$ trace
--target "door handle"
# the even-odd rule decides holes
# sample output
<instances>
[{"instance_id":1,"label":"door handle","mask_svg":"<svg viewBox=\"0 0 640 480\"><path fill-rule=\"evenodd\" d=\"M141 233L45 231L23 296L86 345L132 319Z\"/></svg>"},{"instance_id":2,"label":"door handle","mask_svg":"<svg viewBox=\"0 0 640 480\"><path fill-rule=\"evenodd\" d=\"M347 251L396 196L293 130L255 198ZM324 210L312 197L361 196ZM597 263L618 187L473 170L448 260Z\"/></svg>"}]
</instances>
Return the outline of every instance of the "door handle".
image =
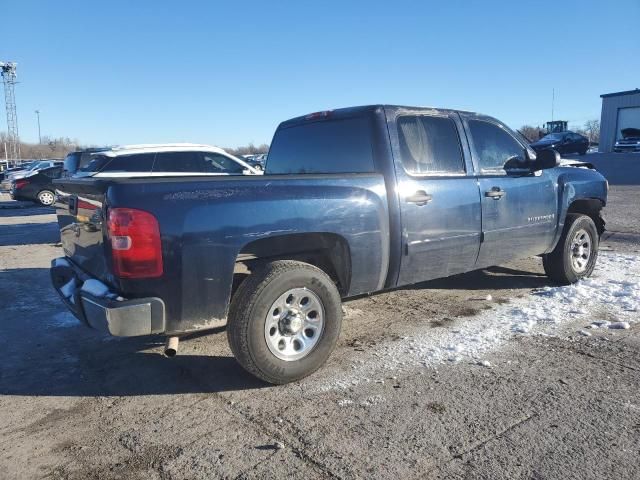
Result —
<instances>
[{"instance_id":1,"label":"door handle","mask_svg":"<svg viewBox=\"0 0 640 480\"><path fill-rule=\"evenodd\" d=\"M419 206L423 206L432 201L432 195L428 194L422 190L418 190L412 195L408 196L405 200L409 203L413 203Z\"/></svg>"},{"instance_id":2,"label":"door handle","mask_svg":"<svg viewBox=\"0 0 640 480\"><path fill-rule=\"evenodd\" d=\"M506 191L505 191L499 188L501 187L494 187L490 190L485 192L485 197L493 198L494 200L498 200L502 198L502 197L506 195Z\"/></svg>"}]
</instances>

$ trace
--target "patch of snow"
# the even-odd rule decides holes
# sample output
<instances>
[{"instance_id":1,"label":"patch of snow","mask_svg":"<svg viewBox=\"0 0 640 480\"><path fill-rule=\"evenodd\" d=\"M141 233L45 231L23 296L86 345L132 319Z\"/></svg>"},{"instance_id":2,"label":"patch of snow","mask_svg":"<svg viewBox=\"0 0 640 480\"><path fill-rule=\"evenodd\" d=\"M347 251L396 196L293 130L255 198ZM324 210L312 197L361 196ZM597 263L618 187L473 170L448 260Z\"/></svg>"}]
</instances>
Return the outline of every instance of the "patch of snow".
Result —
<instances>
[{"instance_id":1,"label":"patch of snow","mask_svg":"<svg viewBox=\"0 0 640 480\"><path fill-rule=\"evenodd\" d=\"M108 287L103 283L98 280L94 279L89 279L84 282L80 290L89 294L99 298L106 296L110 293Z\"/></svg>"},{"instance_id":2,"label":"patch of snow","mask_svg":"<svg viewBox=\"0 0 640 480\"><path fill-rule=\"evenodd\" d=\"M492 301L493 299L492 295L491 294L487 294L486 299L486 301Z\"/></svg>"},{"instance_id":3,"label":"patch of snow","mask_svg":"<svg viewBox=\"0 0 640 480\"><path fill-rule=\"evenodd\" d=\"M59 257L61 258L56 258L54 261L54 266L61 266L70 267L70 263L63 257Z\"/></svg>"},{"instance_id":4,"label":"patch of snow","mask_svg":"<svg viewBox=\"0 0 640 480\"><path fill-rule=\"evenodd\" d=\"M347 399L342 399L337 402L339 406L343 407L346 406L350 405L354 403L353 400Z\"/></svg>"},{"instance_id":5,"label":"patch of snow","mask_svg":"<svg viewBox=\"0 0 640 480\"><path fill-rule=\"evenodd\" d=\"M63 294L65 298L71 298L76 288L77 283L75 277L74 277L67 283L60 288L61 293Z\"/></svg>"},{"instance_id":6,"label":"patch of snow","mask_svg":"<svg viewBox=\"0 0 640 480\"><path fill-rule=\"evenodd\" d=\"M486 354L518 335L549 335L580 322L584 325L585 321L595 327L606 328L613 324L606 320L591 320L590 315L600 315L604 312L611 318L618 320L616 326L640 321L640 256L601 252L593 277L581 281L574 285L557 287L546 287L531 292L529 296L514 299L508 304L500 305L458 323L455 330L418 329L414 334L392 342L381 343L352 365L351 370L335 375L318 385L319 390L346 389L358 384L368 382L370 378L380 378L380 372L408 372L422 367L435 368L440 364L447 362L455 363L468 360L478 364Z\"/></svg>"}]
</instances>

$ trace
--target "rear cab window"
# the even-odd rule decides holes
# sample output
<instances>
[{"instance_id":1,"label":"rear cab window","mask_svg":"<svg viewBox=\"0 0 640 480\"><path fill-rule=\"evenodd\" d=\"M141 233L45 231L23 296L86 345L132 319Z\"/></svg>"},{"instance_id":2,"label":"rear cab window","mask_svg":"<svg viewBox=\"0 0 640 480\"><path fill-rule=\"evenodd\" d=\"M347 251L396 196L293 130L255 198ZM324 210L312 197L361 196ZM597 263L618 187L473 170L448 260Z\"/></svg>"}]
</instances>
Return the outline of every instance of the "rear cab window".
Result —
<instances>
[{"instance_id":1,"label":"rear cab window","mask_svg":"<svg viewBox=\"0 0 640 480\"><path fill-rule=\"evenodd\" d=\"M315 120L289 125L280 126L274 136L266 162L265 174L320 174L343 173L366 173L375 172L372 148L372 122L368 116L363 115L355 117Z\"/></svg>"}]
</instances>

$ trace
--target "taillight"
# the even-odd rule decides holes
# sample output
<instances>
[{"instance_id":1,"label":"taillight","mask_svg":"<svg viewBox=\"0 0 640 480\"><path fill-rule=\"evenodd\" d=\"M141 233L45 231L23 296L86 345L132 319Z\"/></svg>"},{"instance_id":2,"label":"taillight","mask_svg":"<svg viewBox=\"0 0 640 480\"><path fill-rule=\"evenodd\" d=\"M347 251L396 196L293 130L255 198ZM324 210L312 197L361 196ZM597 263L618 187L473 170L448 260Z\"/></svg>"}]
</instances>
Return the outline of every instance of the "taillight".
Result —
<instances>
[{"instance_id":1,"label":"taillight","mask_svg":"<svg viewBox=\"0 0 640 480\"><path fill-rule=\"evenodd\" d=\"M27 185L29 182L28 180L24 179L20 179L15 181L15 189L20 189Z\"/></svg>"},{"instance_id":2,"label":"taillight","mask_svg":"<svg viewBox=\"0 0 640 480\"><path fill-rule=\"evenodd\" d=\"M111 243L114 275L123 278L144 278L157 277L163 275L163 265L159 227L157 220L152 214L140 210L125 208L114 208L109 210L108 219L108 236Z\"/></svg>"}]
</instances>

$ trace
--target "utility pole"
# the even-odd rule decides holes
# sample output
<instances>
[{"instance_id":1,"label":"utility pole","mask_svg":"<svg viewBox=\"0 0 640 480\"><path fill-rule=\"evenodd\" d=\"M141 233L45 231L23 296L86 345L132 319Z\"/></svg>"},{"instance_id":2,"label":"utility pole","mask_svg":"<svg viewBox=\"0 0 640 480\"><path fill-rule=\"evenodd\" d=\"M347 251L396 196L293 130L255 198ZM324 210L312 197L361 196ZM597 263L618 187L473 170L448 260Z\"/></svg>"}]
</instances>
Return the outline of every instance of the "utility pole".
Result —
<instances>
[{"instance_id":1,"label":"utility pole","mask_svg":"<svg viewBox=\"0 0 640 480\"><path fill-rule=\"evenodd\" d=\"M19 161L20 157L20 148L15 97L16 69L16 63L12 62L0 62L0 73L3 79L5 98L5 105L6 109L9 146L9 154L12 160Z\"/></svg>"},{"instance_id":2,"label":"utility pole","mask_svg":"<svg viewBox=\"0 0 640 480\"><path fill-rule=\"evenodd\" d=\"M35 112L37 116L38 132L39 140L39 144L42 144L41 134L40 121L40 112L39 110L35 110Z\"/></svg>"}]
</instances>

